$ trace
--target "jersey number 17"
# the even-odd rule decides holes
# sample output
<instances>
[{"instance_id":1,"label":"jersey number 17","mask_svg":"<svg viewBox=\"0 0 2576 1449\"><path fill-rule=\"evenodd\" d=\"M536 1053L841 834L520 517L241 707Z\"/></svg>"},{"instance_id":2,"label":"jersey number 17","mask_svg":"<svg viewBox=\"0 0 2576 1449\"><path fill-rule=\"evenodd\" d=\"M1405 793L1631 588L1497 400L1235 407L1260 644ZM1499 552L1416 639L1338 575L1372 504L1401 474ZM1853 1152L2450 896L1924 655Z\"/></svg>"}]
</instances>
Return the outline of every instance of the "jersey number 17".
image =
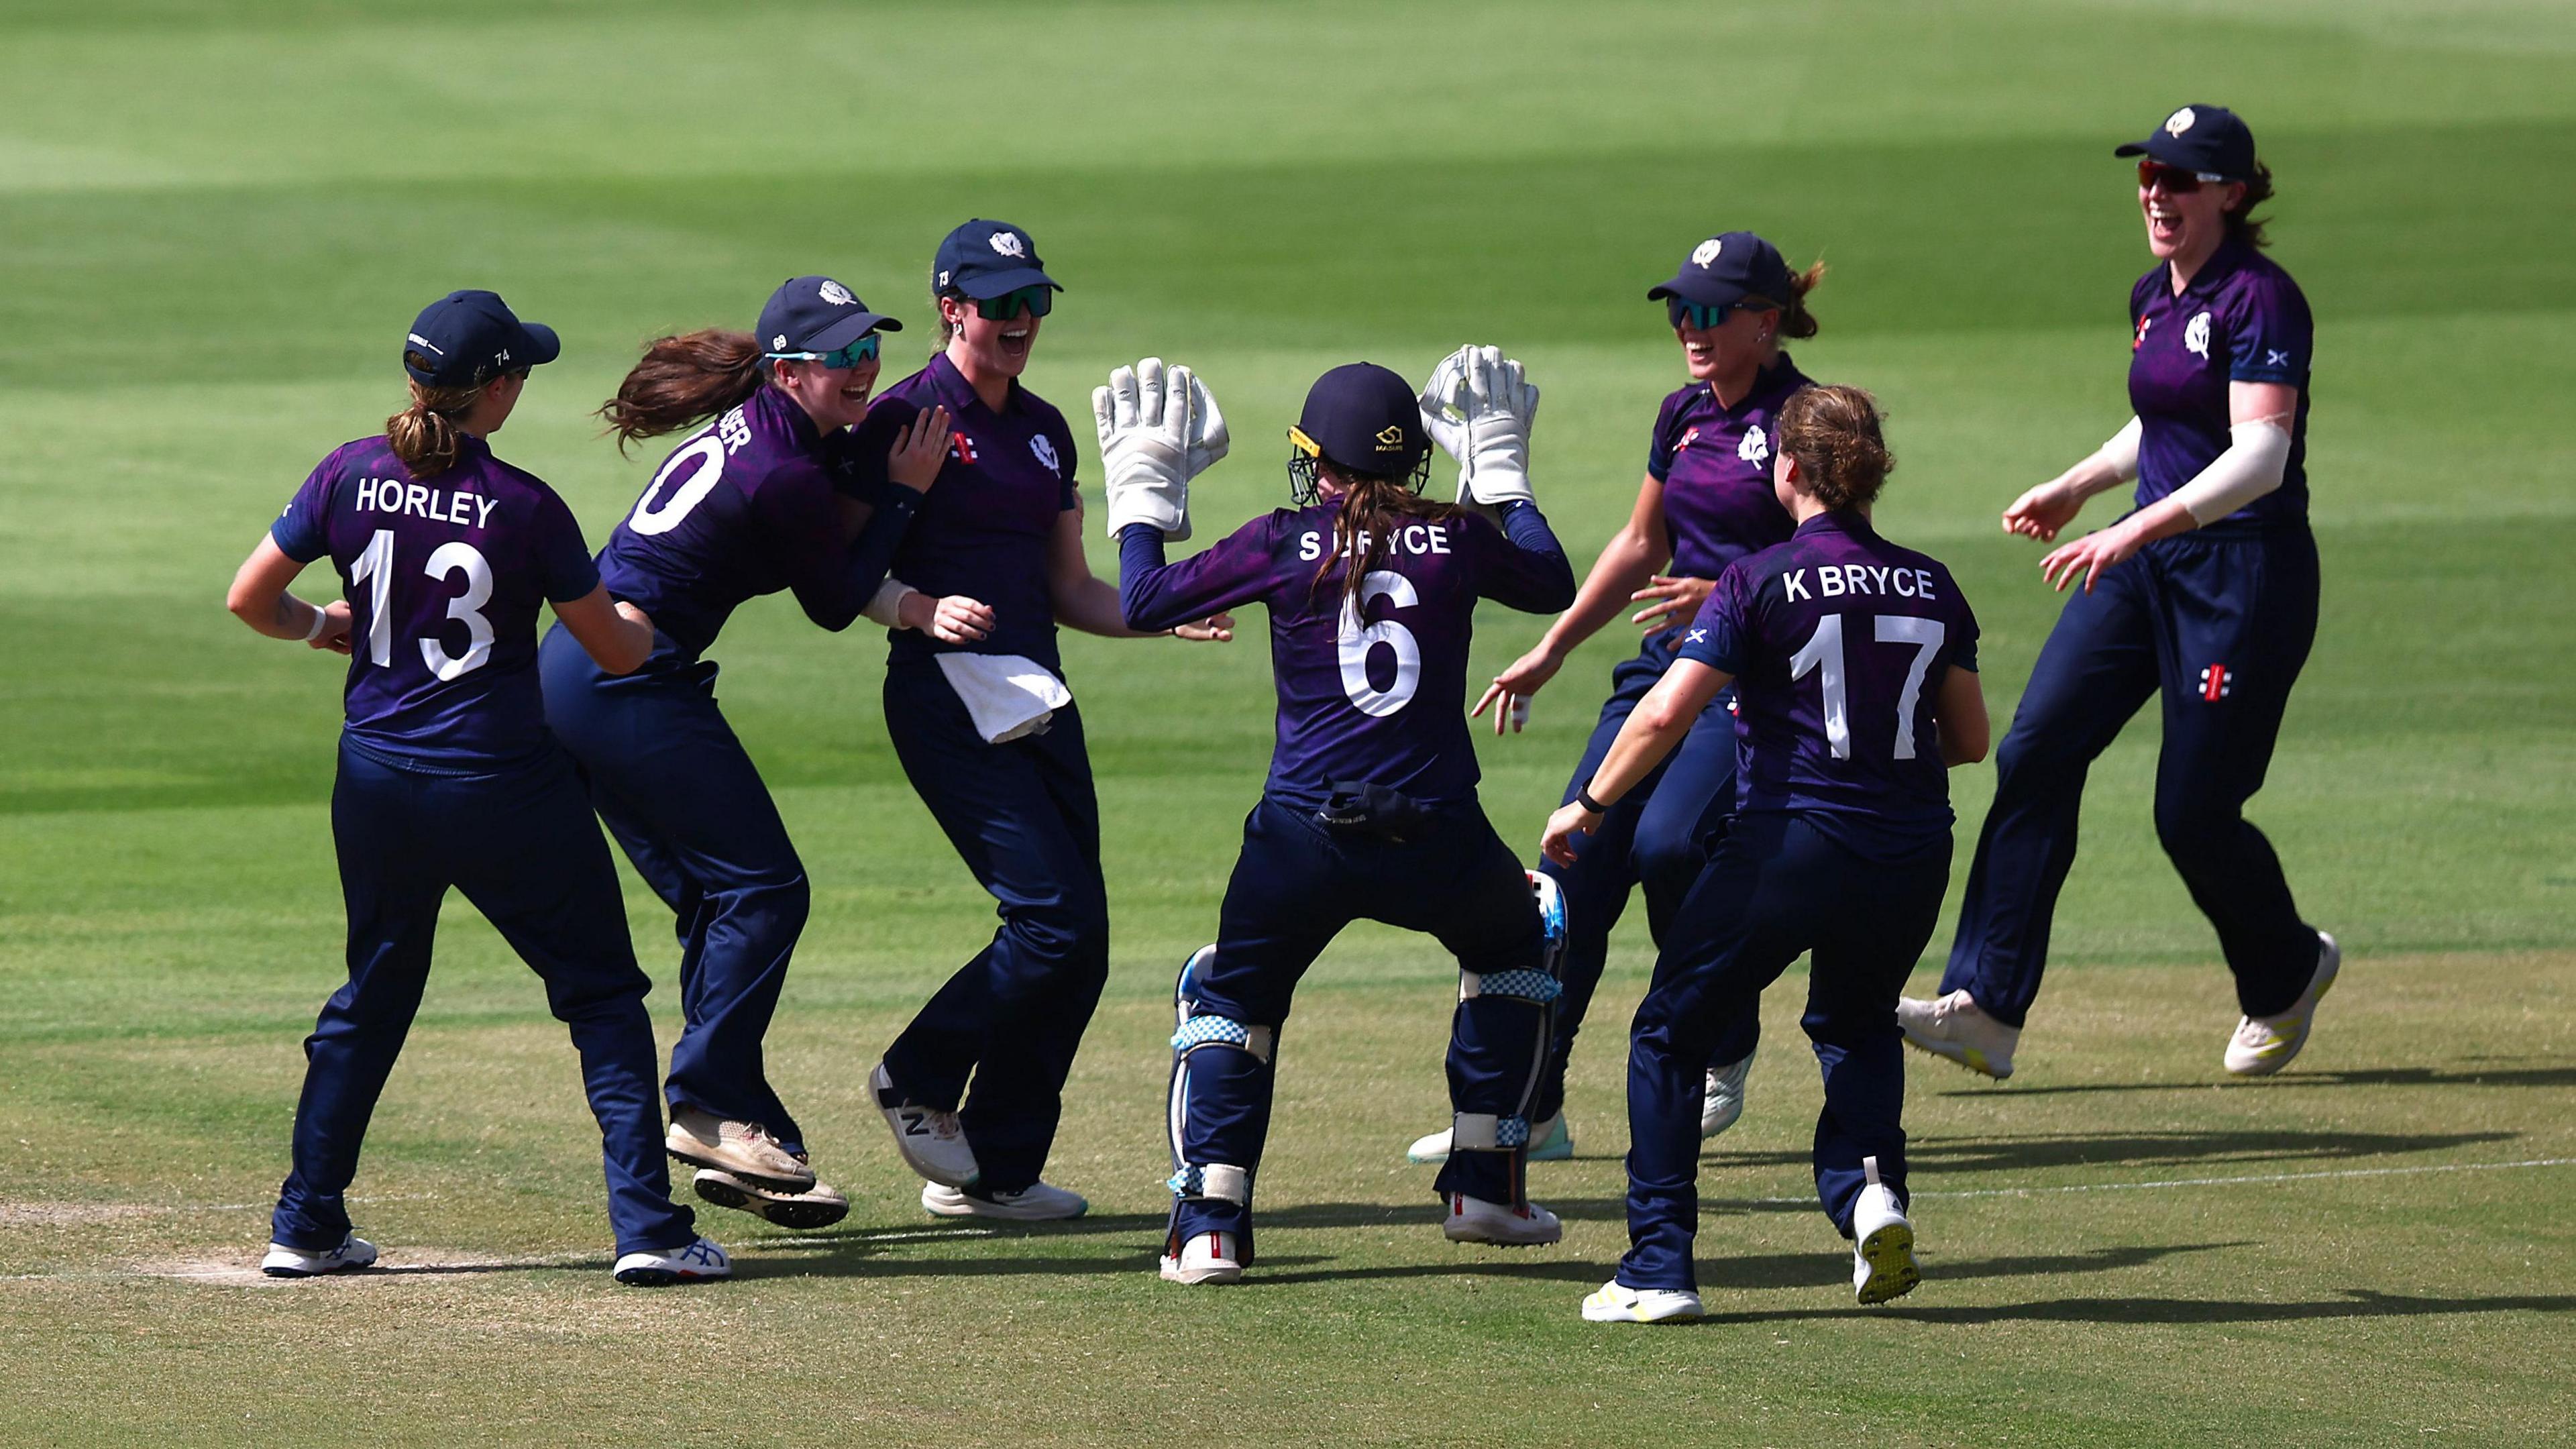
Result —
<instances>
[{"instance_id":1,"label":"jersey number 17","mask_svg":"<svg viewBox=\"0 0 2576 1449\"><path fill-rule=\"evenodd\" d=\"M1791 657L1791 682L1820 671L1825 729L1832 758L1849 759L1852 753L1843 613L1821 617L1811 638ZM1877 643L1912 644L1917 649L1896 704L1893 758L1912 761L1917 755L1913 723L1927 673L1947 634L1943 621L1909 616L1875 615L1873 633Z\"/></svg>"}]
</instances>

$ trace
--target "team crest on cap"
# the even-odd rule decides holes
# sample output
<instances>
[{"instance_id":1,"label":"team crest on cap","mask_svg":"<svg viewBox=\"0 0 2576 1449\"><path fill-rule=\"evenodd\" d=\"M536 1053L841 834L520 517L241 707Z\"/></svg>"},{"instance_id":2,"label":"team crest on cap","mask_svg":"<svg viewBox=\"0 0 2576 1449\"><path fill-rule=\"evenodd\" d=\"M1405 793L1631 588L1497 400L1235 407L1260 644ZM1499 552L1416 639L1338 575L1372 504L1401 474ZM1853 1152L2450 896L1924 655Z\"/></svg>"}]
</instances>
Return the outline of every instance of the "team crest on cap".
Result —
<instances>
[{"instance_id":1,"label":"team crest on cap","mask_svg":"<svg viewBox=\"0 0 2576 1449\"><path fill-rule=\"evenodd\" d=\"M1692 253L1690 258L1693 264L1706 268L1712 265L1722 253L1722 238L1710 238L1697 246Z\"/></svg>"},{"instance_id":2,"label":"team crest on cap","mask_svg":"<svg viewBox=\"0 0 2576 1449\"><path fill-rule=\"evenodd\" d=\"M1026 257L1026 244L1016 232L1003 231L992 234L988 243L995 252L1005 257L1016 259Z\"/></svg>"},{"instance_id":3,"label":"team crest on cap","mask_svg":"<svg viewBox=\"0 0 2576 1449\"><path fill-rule=\"evenodd\" d=\"M1399 424L1391 424L1375 434L1375 439L1381 451L1396 451L1402 448L1404 441L1404 432Z\"/></svg>"},{"instance_id":4,"label":"team crest on cap","mask_svg":"<svg viewBox=\"0 0 2576 1449\"><path fill-rule=\"evenodd\" d=\"M2192 108L2183 107L2171 114L2164 123L2163 128L2167 134L2178 137L2191 128L2197 119Z\"/></svg>"},{"instance_id":5,"label":"team crest on cap","mask_svg":"<svg viewBox=\"0 0 2576 1449\"><path fill-rule=\"evenodd\" d=\"M821 284L819 291L821 299L827 303L837 306L848 306L856 304L857 299L846 287L834 280L826 279Z\"/></svg>"},{"instance_id":6,"label":"team crest on cap","mask_svg":"<svg viewBox=\"0 0 2576 1449\"><path fill-rule=\"evenodd\" d=\"M1031 438L1030 447L1032 453L1041 465L1052 471L1059 469L1059 457L1049 438L1042 434Z\"/></svg>"},{"instance_id":7,"label":"team crest on cap","mask_svg":"<svg viewBox=\"0 0 2576 1449\"><path fill-rule=\"evenodd\" d=\"M2187 350L2207 360L2209 356L2211 325L2211 314L2205 310L2195 315L2187 324L2184 336L2184 345Z\"/></svg>"}]
</instances>

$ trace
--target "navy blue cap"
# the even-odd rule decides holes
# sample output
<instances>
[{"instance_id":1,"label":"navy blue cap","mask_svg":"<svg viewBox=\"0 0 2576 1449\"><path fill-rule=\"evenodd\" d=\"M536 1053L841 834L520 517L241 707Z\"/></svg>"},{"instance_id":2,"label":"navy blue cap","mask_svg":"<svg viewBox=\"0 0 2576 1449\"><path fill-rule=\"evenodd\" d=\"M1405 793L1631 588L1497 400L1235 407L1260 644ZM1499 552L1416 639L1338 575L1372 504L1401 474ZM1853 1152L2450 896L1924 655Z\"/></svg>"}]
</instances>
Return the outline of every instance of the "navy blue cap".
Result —
<instances>
[{"instance_id":1,"label":"navy blue cap","mask_svg":"<svg viewBox=\"0 0 2576 1449\"><path fill-rule=\"evenodd\" d=\"M1045 272L1031 240L1024 230L1005 222L974 219L954 229L941 242L934 260L931 285L935 295L958 294L980 300L993 299L1031 285L1063 290Z\"/></svg>"},{"instance_id":2,"label":"navy blue cap","mask_svg":"<svg viewBox=\"0 0 2576 1449\"><path fill-rule=\"evenodd\" d=\"M1431 443L1421 423L1420 408L1413 386L1392 369L1361 361L1329 370L1312 386L1290 439L1301 454L1326 460L1354 472L1398 478L1410 475L1426 461Z\"/></svg>"},{"instance_id":3,"label":"navy blue cap","mask_svg":"<svg viewBox=\"0 0 2576 1449\"><path fill-rule=\"evenodd\" d=\"M1672 297L1709 305L1730 305L1751 297L1784 308L1793 298L1792 270L1776 247L1752 232L1727 232L1698 243L1673 278L1649 290L1649 301Z\"/></svg>"},{"instance_id":4,"label":"navy blue cap","mask_svg":"<svg viewBox=\"0 0 2576 1449\"><path fill-rule=\"evenodd\" d=\"M551 362L560 355L559 337L549 326L520 322L496 293L482 290L458 290L429 305L418 315L405 339L404 364L407 374L423 385L441 387L478 387L505 372Z\"/></svg>"},{"instance_id":5,"label":"navy blue cap","mask_svg":"<svg viewBox=\"0 0 2576 1449\"><path fill-rule=\"evenodd\" d=\"M872 311L841 283L824 276L803 276L784 281L762 308L757 328L758 342L768 354L829 353L843 348L872 330L902 331L902 323Z\"/></svg>"},{"instance_id":6,"label":"navy blue cap","mask_svg":"<svg viewBox=\"0 0 2576 1449\"><path fill-rule=\"evenodd\" d=\"M2140 141L2117 146L2115 155L2123 157L2144 155L2166 164L2224 180L2250 180L2257 166L2255 142L2245 122L2227 108L2208 105L2186 105L2170 114L2155 133Z\"/></svg>"}]
</instances>

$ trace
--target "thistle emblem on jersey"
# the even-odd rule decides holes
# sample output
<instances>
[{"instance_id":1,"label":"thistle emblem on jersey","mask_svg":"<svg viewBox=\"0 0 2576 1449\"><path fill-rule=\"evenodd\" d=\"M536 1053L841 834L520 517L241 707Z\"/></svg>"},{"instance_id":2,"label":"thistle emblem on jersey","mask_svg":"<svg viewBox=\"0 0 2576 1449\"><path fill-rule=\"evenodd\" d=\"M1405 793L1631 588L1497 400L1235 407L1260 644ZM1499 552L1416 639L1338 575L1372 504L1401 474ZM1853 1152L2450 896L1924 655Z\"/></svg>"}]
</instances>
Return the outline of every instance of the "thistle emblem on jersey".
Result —
<instances>
[{"instance_id":1,"label":"thistle emblem on jersey","mask_svg":"<svg viewBox=\"0 0 2576 1449\"><path fill-rule=\"evenodd\" d=\"M1722 238L1711 238L1698 245L1691 255L1691 261L1696 265L1706 268L1712 265L1722 253Z\"/></svg>"},{"instance_id":2,"label":"thistle emblem on jersey","mask_svg":"<svg viewBox=\"0 0 2576 1449\"><path fill-rule=\"evenodd\" d=\"M2203 311L2194 316L2186 326L2184 345L2187 350L2207 360L2209 356L2211 325L2210 313Z\"/></svg>"},{"instance_id":3,"label":"thistle emblem on jersey","mask_svg":"<svg viewBox=\"0 0 2576 1449\"><path fill-rule=\"evenodd\" d=\"M1059 469L1059 457L1050 440L1045 435L1037 435L1030 440L1030 450L1041 465L1052 471Z\"/></svg>"},{"instance_id":4,"label":"thistle emblem on jersey","mask_svg":"<svg viewBox=\"0 0 2576 1449\"><path fill-rule=\"evenodd\" d=\"M989 244L996 253L1005 257L1017 259L1026 256L1026 245L1018 234L1006 231L994 233L989 240Z\"/></svg>"},{"instance_id":5,"label":"thistle emblem on jersey","mask_svg":"<svg viewBox=\"0 0 2576 1449\"><path fill-rule=\"evenodd\" d=\"M1740 459L1757 465L1770 459L1771 450L1763 429L1757 424L1748 427L1738 446L1737 454Z\"/></svg>"},{"instance_id":6,"label":"thistle emblem on jersey","mask_svg":"<svg viewBox=\"0 0 2576 1449\"><path fill-rule=\"evenodd\" d=\"M821 284L819 291L820 298L831 305L840 306L855 305L857 299L846 287L834 280L826 279Z\"/></svg>"},{"instance_id":7,"label":"thistle emblem on jersey","mask_svg":"<svg viewBox=\"0 0 2576 1449\"><path fill-rule=\"evenodd\" d=\"M2163 128L2168 134L2178 137L2191 128L2196 119L2194 111L2188 106L2177 110L2169 116Z\"/></svg>"},{"instance_id":8,"label":"thistle emblem on jersey","mask_svg":"<svg viewBox=\"0 0 2576 1449\"><path fill-rule=\"evenodd\" d=\"M2227 697L2231 691L2235 676L2225 665L2214 664L2204 668L2200 675L2200 694L2205 701L2215 703Z\"/></svg>"}]
</instances>

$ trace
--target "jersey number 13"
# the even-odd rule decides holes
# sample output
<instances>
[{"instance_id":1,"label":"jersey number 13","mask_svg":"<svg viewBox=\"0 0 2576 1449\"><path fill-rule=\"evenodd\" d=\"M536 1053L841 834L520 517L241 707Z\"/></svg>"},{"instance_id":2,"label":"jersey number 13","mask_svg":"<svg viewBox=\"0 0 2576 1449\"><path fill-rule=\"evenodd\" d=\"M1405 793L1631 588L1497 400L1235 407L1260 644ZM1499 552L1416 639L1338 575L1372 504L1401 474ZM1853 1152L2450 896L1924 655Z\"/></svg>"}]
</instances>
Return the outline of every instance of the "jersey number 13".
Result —
<instances>
[{"instance_id":1,"label":"jersey number 13","mask_svg":"<svg viewBox=\"0 0 2576 1449\"><path fill-rule=\"evenodd\" d=\"M470 644L463 658L450 657L439 638L424 635L417 643L424 662L440 681L451 681L487 663L494 640L493 628L479 609L491 599L493 577L487 559L470 544L454 540L440 545L429 555L423 571L427 577L443 581L461 570L466 580L465 592L447 602L447 619L465 624ZM351 570L351 582L369 584L369 619L366 645L370 662L379 667L391 666L391 609L395 536L393 530L377 530Z\"/></svg>"}]
</instances>

